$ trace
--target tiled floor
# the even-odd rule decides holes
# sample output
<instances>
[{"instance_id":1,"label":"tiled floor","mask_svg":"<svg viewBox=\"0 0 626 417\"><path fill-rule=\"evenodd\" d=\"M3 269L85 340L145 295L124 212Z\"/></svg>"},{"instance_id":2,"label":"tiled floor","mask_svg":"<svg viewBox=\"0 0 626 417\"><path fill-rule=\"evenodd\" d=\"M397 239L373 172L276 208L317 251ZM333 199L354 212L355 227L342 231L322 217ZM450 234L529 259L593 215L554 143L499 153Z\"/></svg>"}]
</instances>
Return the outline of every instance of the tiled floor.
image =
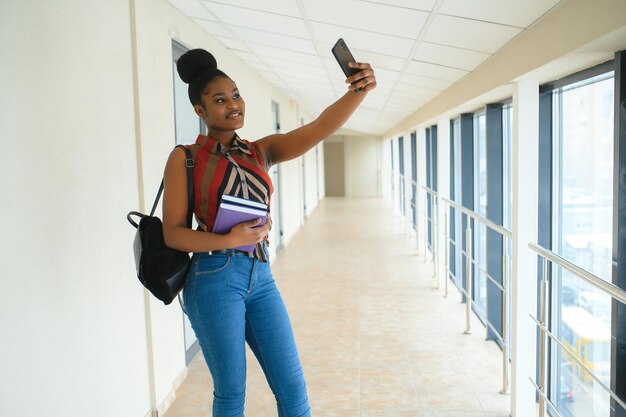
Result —
<instances>
[{"instance_id":1,"label":"tiled floor","mask_svg":"<svg viewBox=\"0 0 626 417\"><path fill-rule=\"evenodd\" d=\"M306 377L314 417L509 417L510 396L499 394L501 379L501 354L495 343L484 341L484 329L474 318L472 335L463 334L465 324L464 307L456 290L451 287L449 298L444 298L442 289L438 290L432 274L432 264L418 257L401 221L383 199L329 199L322 202L287 248L281 251L273 267L274 275L290 313ZM201 356L190 365L189 374L166 417L210 417L212 388L210 375ZM246 405L246 417L277 417L275 402L256 360L249 354L248 383Z\"/></svg>"}]
</instances>

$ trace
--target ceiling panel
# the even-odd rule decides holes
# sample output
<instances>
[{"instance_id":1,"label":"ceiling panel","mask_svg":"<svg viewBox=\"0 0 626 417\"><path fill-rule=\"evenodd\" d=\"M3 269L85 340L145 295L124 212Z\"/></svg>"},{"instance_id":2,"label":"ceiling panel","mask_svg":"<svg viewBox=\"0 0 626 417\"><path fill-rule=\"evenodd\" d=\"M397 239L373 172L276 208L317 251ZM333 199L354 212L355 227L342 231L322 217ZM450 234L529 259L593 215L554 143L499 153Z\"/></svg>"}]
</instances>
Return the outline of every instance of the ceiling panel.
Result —
<instances>
[{"instance_id":1,"label":"ceiling panel","mask_svg":"<svg viewBox=\"0 0 626 417\"><path fill-rule=\"evenodd\" d=\"M352 51L356 61L372 64L371 65L375 68L397 71L401 72L407 59L376 53L355 49Z\"/></svg>"},{"instance_id":2,"label":"ceiling panel","mask_svg":"<svg viewBox=\"0 0 626 417\"><path fill-rule=\"evenodd\" d=\"M361 107L346 124L346 128L380 134L414 112L471 72L513 38L557 4L559 0L536 0L514 1L492 0L240 0L168 0L170 4L192 19L203 29L235 54L255 72L315 116L348 90L344 75L330 51L338 38L343 37L358 61L370 63L376 72L378 85L367 97ZM422 30L427 21L428 30Z\"/></svg>"},{"instance_id":3,"label":"ceiling panel","mask_svg":"<svg viewBox=\"0 0 626 417\"><path fill-rule=\"evenodd\" d=\"M438 90L442 91L444 90L453 84L453 82L420 75L413 74L406 72L402 75L400 80L401 82L418 86L426 88Z\"/></svg>"},{"instance_id":4,"label":"ceiling panel","mask_svg":"<svg viewBox=\"0 0 626 417\"><path fill-rule=\"evenodd\" d=\"M388 5L411 9L421 10L431 12L437 0L362 0L362 2L368 2Z\"/></svg>"},{"instance_id":5,"label":"ceiling panel","mask_svg":"<svg viewBox=\"0 0 626 417\"><path fill-rule=\"evenodd\" d=\"M295 51L290 51L273 47L260 45L256 45L254 49L255 53L260 56L279 59L299 63L303 63L309 65L320 65L320 60L319 56Z\"/></svg>"},{"instance_id":6,"label":"ceiling panel","mask_svg":"<svg viewBox=\"0 0 626 417\"><path fill-rule=\"evenodd\" d=\"M204 3L223 23L239 26L289 35L303 38L307 38L310 36L303 19L297 18L266 12L242 8L236 6L214 3L205 2Z\"/></svg>"},{"instance_id":7,"label":"ceiling panel","mask_svg":"<svg viewBox=\"0 0 626 417\"><path fill-rule=\"evenodd\" d=\"M264 62L282 72L289 71L295 71L304 75L311 74L325 74L325 71L321 64L315 65L311 65L295 62L286 61L281 59L273 58L269 57L265 57Z\"/></svg>"},{"instance_id":8,"label":"ceiling panel","mask_svg":"<svg viewBox=\"0 0 626 417\"><path fill-rule=\"evenodd\" d=\"M521 32L521 29L513 27L487 22L444 15L437 15L429 28L424 38L425 41L468 49L481 52L493 54L514 37Z\"/></svg>"},{"instance_id":9,"label":"ceiling panel","mask_svg":"<svg viewBox=\"0 0 626 417\"><path fill-rule=\"evenodd\" d=\"M416 39L428 16L427 12L411 9L391 7L375 3L353 0L302 0L308 17L311 21L328 23L343 27L347 27L367 31L387 34L405 38ZM384 19L379 18L384 15Z\"/></svg>"},{"instance_id":10,"label":"ceiling panel","mask_svg":"<svg viewBox=\"0 0 626 417\"><path fill-rule=\"evenodd\" d=\"M251 9L268 12L276 14L297 17L301 17L299 8L296 1L290 0L237 0L235 5L238 7ZM233 5L233 1L221 0L204 0L208 3L212 3L228 5Z\"/></svg>"},{"instance_id":11,"label":"ceiling panel","mask_svg":"<svg viewBox=\"0 0 626 417\"><path fill-rule=\"evenodd\" d=\"M235 36L233 32L229 28L222 24L218 22L204 19L194 19L194 21L204 29L208 33L212 35L217 37L221 37L233 39Z\"/></svg>"},{"instance_id":12,"label":"ceiling panel","mask_svg":"<svg viewBox=\"0 0 626 417\"><path fill-rule=\"evenodd\" d=\"M409 73L446 81L455 82L467 74L468 74L468 71L461 70L434 64L417 61L412 61L407 68L407 72Z\"/></svg>"},{"instance_id":13,"label":"ceiling panel","mask_svg":"<svg viewBox=\"0 0 626 417\"><path fill-rule=\"evenodd\" d=\"M325 43L334 44L338 38L343 38L350 49L354 48L384 54L405 58L409 56L414 41L394 36L369 32L365 31L328 24L316 22L310 22L317 40Z\"/></svg>"},{"instance_id":14,"label":"ceiling panel","mask_svg":"<svg viewBox=\"0 0 626 417\"><path fill-rule=\"evenodd\" d=\"M470 71L474 69L491 56L490 54L459 48L443 45L426 42L421 42L413 58L415 60L428 62L459 69Z\"/></svg>"},{"instance_id":15,"label":"ceiling panel","mask_svg":"<svg viewBox=\"0 0 626 417\"><path fill-rule=\"evenodd\" d=\"M242 41L252 44L271 46L277 46L280 48L315 55L316 51L313 42L309 40L295 37L282 35L274 33L239 27L236 27L232 29Z\"/></svg>"},{"instance_id":16,"label":"ceiling panel","mask_svg":"<svg viewBox=\"0 0 626 417\"><path fill-rule=\"evenodd\" d=\"M527 27L544 14L559 2L559 0L535 0L513 1L491 0L446 0L443 4L439 11L440 13L463 17L515 26L521 28Z\"/></svg>"},{"instance_id":17,"label":"ceiling panel","mask_svg":"<svg viewBox=\"0 0 626 417\"><path fill-rule=\"evenodd\" d=\"M252 52L251 51L247 44L237 39L233 39L225 37L216 37L219 41L223 43L226 47L230 49L248 52Z\"/></svg>"},{"instance_id":18,"label":"ceiling panel","mask_svg":"<svg viewBox=\"0 0 626 417\"><path fill-rule=\"evenodd\" d=\"M190 17L201 18L211 20L216 20L216 17L205 7L197 0L168 0L170 4L179 10L185 15Z\"/></svg>"}]
</instances>

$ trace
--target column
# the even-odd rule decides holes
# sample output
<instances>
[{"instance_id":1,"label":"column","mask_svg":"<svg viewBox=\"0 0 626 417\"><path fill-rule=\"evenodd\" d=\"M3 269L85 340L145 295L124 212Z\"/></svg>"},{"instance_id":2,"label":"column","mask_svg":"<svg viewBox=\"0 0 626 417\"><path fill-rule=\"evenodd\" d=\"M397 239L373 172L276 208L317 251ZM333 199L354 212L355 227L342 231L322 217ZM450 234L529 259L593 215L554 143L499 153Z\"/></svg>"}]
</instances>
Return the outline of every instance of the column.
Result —
<instances>
[{"instance_id":1,"label":"column","mask_svg":"<svg viewBox=\"0 0 626 417\"><path fill-rule=\"evenodd\" d=\"M539 86L536 80L522 80L513 85L513 133L512 156L512 188L513 196L512 219L512 323L512 376L511 380L512 386L511 411L512 417L525 417L535 415L535 390L528 378L535 378L537 333L535 323L530 319L530 315L537 316L537 256L529 249L528 244L537 240L538 129L538 100Z\"/></svg>"}]
</instances>

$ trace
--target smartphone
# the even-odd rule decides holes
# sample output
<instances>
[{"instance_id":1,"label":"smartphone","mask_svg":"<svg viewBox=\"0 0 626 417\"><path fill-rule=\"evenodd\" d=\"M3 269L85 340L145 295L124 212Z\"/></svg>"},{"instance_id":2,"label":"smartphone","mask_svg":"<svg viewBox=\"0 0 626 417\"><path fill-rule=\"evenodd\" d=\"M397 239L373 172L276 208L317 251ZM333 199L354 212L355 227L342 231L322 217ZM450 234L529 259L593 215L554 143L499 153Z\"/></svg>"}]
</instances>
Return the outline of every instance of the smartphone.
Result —
<instances>
[{"instance_id":1,"label":"smartphone","mask_svg":"<svg viewBox=\"0 0 626 417\"><path fill-rule=\"evenodd\" d=\"M345 42L342 38L339 38L331 50L347 78L358 73L361 69L354 68L350 68L348 65L349 62L356 62L353 56ZM356 92L360 91L360 88L355 89Z\"/></svg>"}]
</instances>

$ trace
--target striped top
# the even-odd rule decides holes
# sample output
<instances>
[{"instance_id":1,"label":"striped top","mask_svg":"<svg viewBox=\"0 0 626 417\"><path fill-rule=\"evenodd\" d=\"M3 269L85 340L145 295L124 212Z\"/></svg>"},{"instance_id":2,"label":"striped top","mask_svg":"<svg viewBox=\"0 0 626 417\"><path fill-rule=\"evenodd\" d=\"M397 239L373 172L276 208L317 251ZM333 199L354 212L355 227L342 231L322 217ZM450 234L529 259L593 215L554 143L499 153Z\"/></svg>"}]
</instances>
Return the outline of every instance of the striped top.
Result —
<instances>
[{"instance_id":1,"label":"striped top","mask_svg":"<svg viewBox=\"0 0 626 417\"><path fill-rule=\"evenodd\" d=\"M255 143L240 139L236 134L231 148L227 149L216 140L203 135L199 135L195 144L190 145L189 149L195 162L194 175L194 214L201 228L206 231L211 231L213 227L222 195L225 194L244 198L244 193L240 176L240 172L244 175L248 185L249 199L263 203L269 206L273 187L268 171L268 164L263 154ZM266 256L261 244L257 244L254 253L255 258L267 262ZM235 165L226 158L229 154L239 166L241 170L239 172Z\"/></svg>"}]
</instances>

